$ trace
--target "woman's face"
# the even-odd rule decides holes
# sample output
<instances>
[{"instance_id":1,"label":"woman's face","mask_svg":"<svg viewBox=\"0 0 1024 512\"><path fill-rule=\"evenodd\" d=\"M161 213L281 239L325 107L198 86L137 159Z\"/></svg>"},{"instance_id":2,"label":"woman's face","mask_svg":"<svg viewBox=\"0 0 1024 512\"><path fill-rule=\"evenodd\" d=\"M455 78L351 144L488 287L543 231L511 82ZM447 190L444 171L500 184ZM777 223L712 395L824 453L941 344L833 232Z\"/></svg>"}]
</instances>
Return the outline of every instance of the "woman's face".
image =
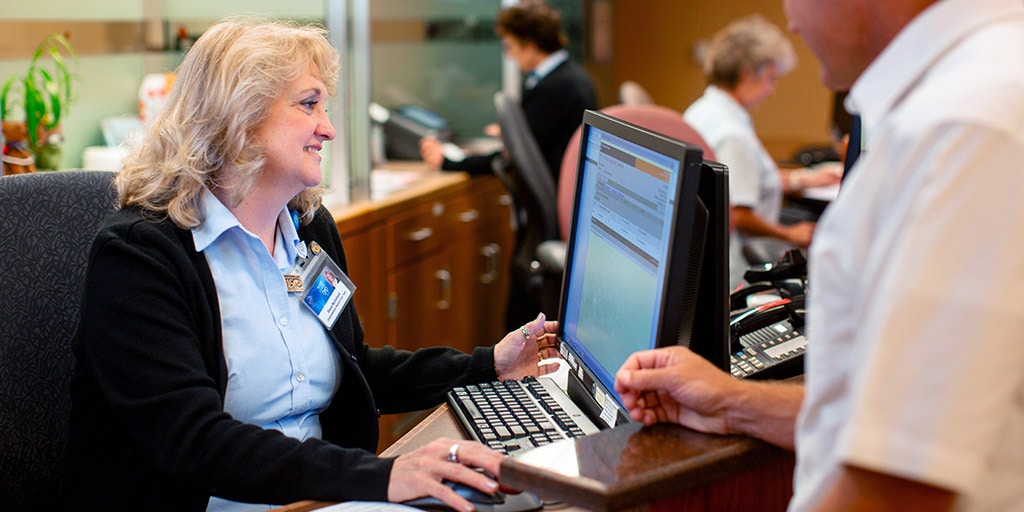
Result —
<instances>
[{"instance_id":1,"label":"woman's face","mask_svg":"<svg viewBox=\"0 0 1024 512\"><path fill-rule=\"evenodd\" d=\"M735 89L734 94L740 104L744 106L747 110L751 110L769 97L774 93L775 85L779 77L777 66L773 63L764 66L757 72L745 70L741 73L740 79Z\"/></svg>"},{"instance_id":2,"label":"woman's face","mask_svg":"<svg viewBox=\"0 0 1024 512\"><path fill-rule=\"evenodd\" d=\"M320 152L324 142L335 138L335 131L326 112L327 92L321 79L308 72L286 87L284 93L272 103L267 121L257 132L257 137L264 148L266 161L262 175L263 181L283 192L290 198L307 188L318 185L322 179Z\"/></svg>"}]
</instances>

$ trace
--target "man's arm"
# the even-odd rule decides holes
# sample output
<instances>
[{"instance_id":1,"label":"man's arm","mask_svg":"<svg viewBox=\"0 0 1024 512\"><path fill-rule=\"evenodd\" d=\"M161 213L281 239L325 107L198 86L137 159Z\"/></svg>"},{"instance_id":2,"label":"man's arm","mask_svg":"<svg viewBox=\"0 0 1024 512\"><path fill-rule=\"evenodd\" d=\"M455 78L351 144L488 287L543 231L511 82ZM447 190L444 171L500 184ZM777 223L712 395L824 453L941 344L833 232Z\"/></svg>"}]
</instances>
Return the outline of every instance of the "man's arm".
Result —
<instances>
[{"instance_id":1,"label":"man's arm","mask_svg":"<svg viewBox=\"0 0 1024 512\"><path fill-rule=\"evenodd\" d=\"M804 384L763 381L753 381L737 380L743 391L737 394L727 417L728 433L741 434L757 438L789 450L794 450L796 419L804 398Z\"/></svg>"},{"instance_id":2,"label":"man's arm","mask_svg":"<svg viewBox=\"0 0 1024 512\"><path fill-rule=\"evenodd\" d=\"M658 422L673 422L707 433L749 435L790 450L794 448L795 420L803 400L804 388L800 384L748 381L736 379L685 347L675 346L661 349L637 352L631 356L617 373L615 387L633 418L648 425Z\"/></svg>"},{"instance_id":3,"label":"man's arm","mask_svg":"<svg viewBox=\"0 0 1024 512\"><path fill-rule=\"evenodd\" d=\"M816 509L817 512L868 511L881 511L898 510L902 512L938 512L952 510L956 496L952 491L914 481L853 466L845 465L839 478L827 493L825 498Z\"/></svg>"}]
</instances>

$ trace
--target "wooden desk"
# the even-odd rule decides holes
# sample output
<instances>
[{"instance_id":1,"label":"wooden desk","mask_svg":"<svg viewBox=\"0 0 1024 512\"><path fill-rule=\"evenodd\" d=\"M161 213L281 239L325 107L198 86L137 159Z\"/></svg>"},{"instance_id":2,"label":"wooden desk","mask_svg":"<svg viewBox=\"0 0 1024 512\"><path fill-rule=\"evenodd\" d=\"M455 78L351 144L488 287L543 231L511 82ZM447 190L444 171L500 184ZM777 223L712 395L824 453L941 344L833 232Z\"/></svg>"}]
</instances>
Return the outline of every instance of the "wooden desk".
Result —
<instances>
[{"instance_id":1,"label":"wooden desk","mask_svg":"<svg viewBox=\"0 0 1024 512\"><path fill-rule=\"evenodd\" d=\"M551 499L558 499L589 510L716 511L785 511L792 494L793 454L751 438L707 435L676 425L658 425L646 428L638 424L627 424L573 441L567 441L535 449L520 459L508 459L502 463L501 477L503 484L529 490Z\"/></svg>"},{"instance_id":2,"label":"wooden desk","mask_svg":"<svg viewBox=\"0 0 1024 512\"><path fill-rule=\"evenodd\" d=\"M508 459L502 463L501 478L503 484L532 491L548 499L563 502L546 510L573 511L645 510L650 511L784 511L792 495L793 454L751 438L707 435L674 425L659 425L646 428L631 423L573 441L566 441L535 449L520 459ZM385 451L381 456L397 456L413 450L439 437L462 438L462 433L446 405L442 405ZM277 512L307 512L327 504L307 501L290 505Z\"/></svg>"}]
</instances>

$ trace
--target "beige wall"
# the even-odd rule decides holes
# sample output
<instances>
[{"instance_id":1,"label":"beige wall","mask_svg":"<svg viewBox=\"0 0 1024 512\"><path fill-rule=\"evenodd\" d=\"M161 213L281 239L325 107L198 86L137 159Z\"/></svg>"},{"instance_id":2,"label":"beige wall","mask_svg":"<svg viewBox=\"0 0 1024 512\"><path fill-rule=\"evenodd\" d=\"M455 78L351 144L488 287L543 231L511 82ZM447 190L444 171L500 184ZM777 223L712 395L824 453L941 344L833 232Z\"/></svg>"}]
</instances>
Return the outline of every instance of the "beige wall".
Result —
<instances>
[{"instance_id":1,"label":"beige wall","mask_svg":"<svg viewBox=\"0 0 1024 512\"><path fill-rule=\"evenodd\" d=\"M737 2L714 0L615 0L613 21L614 55L610 72L597 71L603 101L622 81L633 80L644 86L657 103L682 111L700 95L705 85L700 65L693 57L694 46L698 41L710 39L713 33L737 17L757 12L782 28L792 40L797 52L798 62L796 69L781 79L777 84L776 93L753 112L756 129L769 151L778 159L786 158L798 147L805 144L827 143L833 96L819 81L819 66L808 48L799 37L788 32L781 0L744 0Z\"/></svg>"}]
</instances>

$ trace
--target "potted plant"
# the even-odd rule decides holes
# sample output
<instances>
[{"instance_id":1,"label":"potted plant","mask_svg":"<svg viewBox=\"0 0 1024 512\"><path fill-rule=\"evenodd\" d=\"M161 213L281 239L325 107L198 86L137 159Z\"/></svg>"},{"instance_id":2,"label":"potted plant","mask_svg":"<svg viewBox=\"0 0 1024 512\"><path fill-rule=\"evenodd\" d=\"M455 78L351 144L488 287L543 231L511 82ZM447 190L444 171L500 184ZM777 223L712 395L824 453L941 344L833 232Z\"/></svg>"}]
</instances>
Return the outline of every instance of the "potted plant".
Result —
<instances>
[{"instance_id":1,"label":"potted plant","mask_svg":"<svg viewBox=\"0 0 1024 512\"><path fill-rule=\"evenodd\" d=\"M0 91L0 118L4 123L19 122L25 123L29 152L34 156L36 167L40 169L56 169L60 163L62 140L60 124L73 98L74 77L69 69L66 57L76 59L72 46L66 37L60 34L50 34L35 48L26 73L22 76L16 75L8 78Z\"/></svg>"}]
</instances>

